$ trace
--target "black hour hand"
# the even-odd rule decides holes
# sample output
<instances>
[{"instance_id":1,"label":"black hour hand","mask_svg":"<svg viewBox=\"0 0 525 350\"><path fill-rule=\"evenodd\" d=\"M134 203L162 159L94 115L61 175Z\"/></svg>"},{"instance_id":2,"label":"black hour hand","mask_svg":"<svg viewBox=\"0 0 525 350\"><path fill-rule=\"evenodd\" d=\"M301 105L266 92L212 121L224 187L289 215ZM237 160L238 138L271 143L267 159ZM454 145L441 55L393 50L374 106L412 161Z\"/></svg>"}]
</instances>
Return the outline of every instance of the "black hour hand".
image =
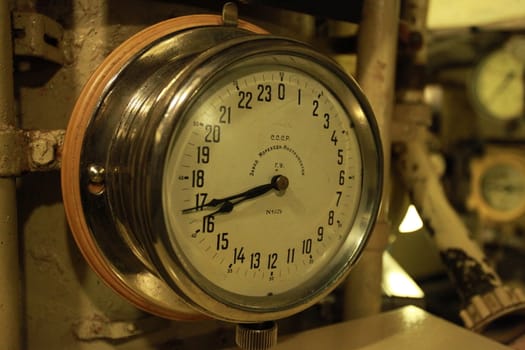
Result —
<instances>
[{"instance_id":1,"label":"black hour hand","mask_svg":"<svg viewBox=\"0 0 525 350\"><path fill-rule=\"evenodd\" d=\"M254 198L264 194L273 189L280 191L284 191L288 186L288 179L282 175L274 175L270 183L254 187L246 191L219 199L213 199L199 206L183 209L181 213L187 213L210 207L216 207L220 205L222 206L213 213L211 215L218 213L227 213L232 211L234 206L239 203L248 199Z\"/></svg>"}]
</instances>

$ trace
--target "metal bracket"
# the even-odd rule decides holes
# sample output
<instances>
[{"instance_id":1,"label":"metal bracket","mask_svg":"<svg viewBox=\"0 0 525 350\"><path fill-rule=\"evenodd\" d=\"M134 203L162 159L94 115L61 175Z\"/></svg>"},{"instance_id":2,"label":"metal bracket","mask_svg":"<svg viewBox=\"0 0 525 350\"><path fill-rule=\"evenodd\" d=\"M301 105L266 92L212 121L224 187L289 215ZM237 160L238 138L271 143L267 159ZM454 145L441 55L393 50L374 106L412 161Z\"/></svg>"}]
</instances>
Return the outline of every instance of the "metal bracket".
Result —
<instances>
[{"instance_id":1,"label":"metal bracket","mask_svg":"<svg viewBox=\"0 0 525 350\"><path fill-rule=\"evenodd\" d=\"M431 112L430 108L426 105L421 103L399 103L394 106L393 120L391 127L391 137L393 143L402 143L408 140L413 140L419 136L417 135L425 134L432 123Z\"/></svg>"},{"instance_id":2,"label":"metal bracket","mask_svg":"<svg viewBox=\"0 0 525 350\"><path fill-rule=\"evenodd\" d=\"M234 27L238 25L238 11L237 6L236 4L232 2L227 2L229 3L224 4L222 11L222 16L223 24L226 26L232 26Z\"/></svg>"},{"instance_id":3,"label":"metal bracket","mask_svg":"<svg viewBox=\"0 0 525 350\"><path fill-rule=\"evenodd\" d=\"M61 156L65 130L59 130L41 131L37 130L25 131L12 128L10 129L0 130L0 177L18 176L26 172L55 170L60 168L61 164Z\"/></svg>"},{"instance_id":4,"label":"metal bracket","mask_svg":"<svg viewBox=\"0 0 525 350\"><path fill-rule=\"evenodd\" d=\"M149 317L131 321L111 321L105 316L96 314L75 324L74 329L74 333L77 338L82 341L105 340L124 340L139 335L154 332L169 326L169 322L164 319L153 317Z\"/></svg>"},{"instance_id":5,"label":"metal bracket","mask_svg":"<svg viewBox=\"0 0 525 350\"><path fill-rule=\"evenodd\" d=\"M62 42L64 30L62 26L50 18L46 16L33 12L13 12L14 51L15 55L22 56L36 57L62 65L66 62L63 50Z\"/></svg>"}]
</instances>

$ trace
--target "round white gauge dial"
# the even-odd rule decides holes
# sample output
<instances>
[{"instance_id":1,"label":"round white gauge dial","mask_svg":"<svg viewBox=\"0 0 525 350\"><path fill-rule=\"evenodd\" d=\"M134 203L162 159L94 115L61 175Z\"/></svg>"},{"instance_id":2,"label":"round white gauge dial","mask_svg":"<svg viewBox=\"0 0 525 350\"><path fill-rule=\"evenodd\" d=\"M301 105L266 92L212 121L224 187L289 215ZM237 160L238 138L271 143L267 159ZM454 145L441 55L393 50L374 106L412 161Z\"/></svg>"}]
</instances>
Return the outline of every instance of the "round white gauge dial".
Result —
<instances>
[{"instance_id":1,"label":"round white gauge dial","mask_svg":"<svg viewBox=\"0 0 525 350\"><path fill-rule=\"evenodd\" d=\"M524 105L525 101L524 88L525 83L524 76L524 69L525 63L516 56L509 50L501 49L491 53L482 60L474 72L473 86L474 104L483 114L501 120L507 120L521 117L524 112Z\"/></svg>"},{"instance_id":2,"label":"round white gauge dial","mask_svg":"<svg viewBox=\"0 0 525 350\"><path fill-rule=\"evenodd\" d=\"M240 297L250 296L259 297L279 294L293 289L316 276L341 248L353 222L360 199L362 166L358 141L351 121L338 100L327 87L304 72L292 69L292 56L275 59L275 65L245 65L245 69L224 73L225 77L207 86L208 93L197 101L186 115L185 125L175 139L166 163L164 189L165 213L175 251L183 257L186 264L192 266L210 291L224 290ZM280 187L278 181L286 181Z\"/></svg>"},{"instance_id":3,"label":"round white gauge dial","mask_svg":"<svg viewBox=\"0 0 525 350\"><path fill-rule=\"evenodd\" d=\"M373 114L357 84L333 61L304 44L286 38L252 34L263 31L242 21L239 26L221 25L225 20L212 14L170 20L139 33L111 55L90 81L75 108L66 140L63 176L66 210L75 238L88 261L109 285L140 308L167 318L184 319L206 316L241 323L261 322L286 317L305 309L333 290L348 274L357 261L371 232L381 199L382 177L381 146Z\"/></svg>"},{"instance_id":4,"label":"round white gauge dial","mask_svg":"<svg viewBox=\"0 0 525 350\"><path fill-rule=\"evenodd\" d=\"M502 164L495 164L491 167L487 169L481 177L481 192L484 199L488 205L498 211L505 212L511 212L521 208L525 207L525 175L522 168L515 167L513 164L500 163Z\"/></svg>"},{"instance_id":5,"label":"round white gauge dial","mask_svg":"<svg viewBox=\"0 0 525 350\"><path fill-rule=\"evenodd\" d=\"M472 176L471 185L471 193L467 203L470 208L478 211L481 218L493 222L510 222L522 217L525 215L525 163L520 153L515 153L507 149L490 148L483 157L471 160L471 172Z\"/></svg>"}]
</instances>

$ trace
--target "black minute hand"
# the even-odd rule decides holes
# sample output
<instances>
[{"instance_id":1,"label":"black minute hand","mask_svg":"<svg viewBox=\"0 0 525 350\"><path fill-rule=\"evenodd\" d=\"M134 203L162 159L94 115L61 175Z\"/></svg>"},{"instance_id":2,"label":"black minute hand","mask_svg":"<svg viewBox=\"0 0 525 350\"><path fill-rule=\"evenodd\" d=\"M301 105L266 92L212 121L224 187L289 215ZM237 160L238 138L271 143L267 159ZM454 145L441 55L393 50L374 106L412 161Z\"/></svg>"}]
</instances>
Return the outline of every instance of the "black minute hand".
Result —
<instances>
[{"instance_id":1,"label":"black minute hand","mask_svg":"<svg viewBox=\"0 0 525 350\"><path fill-rule=\"evenodd\" d=\"M212 214L223 212L231 212L234 205L246 200L260 196L268 192L273 189L280 191L284 191L288 186L288 179L282 175L276 175L272 177L271 183L257 186L243 192L223 198L217 199L213 199L201 205L182 210L182 213L187 213L208 207L215 207L222 204L222 205L217 211ZM233 203L232 201L240 198L241 199Z\"/></svg>"}]
</instances>

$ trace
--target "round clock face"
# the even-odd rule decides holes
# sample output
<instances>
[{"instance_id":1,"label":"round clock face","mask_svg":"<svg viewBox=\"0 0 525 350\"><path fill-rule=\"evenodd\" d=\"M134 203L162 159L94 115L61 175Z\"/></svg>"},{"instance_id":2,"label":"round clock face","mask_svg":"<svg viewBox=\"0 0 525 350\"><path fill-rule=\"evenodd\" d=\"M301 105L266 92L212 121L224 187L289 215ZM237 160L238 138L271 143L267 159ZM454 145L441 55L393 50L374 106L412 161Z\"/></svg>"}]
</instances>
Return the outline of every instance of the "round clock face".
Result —
<instances>
[{"instance_id":1,"label":"round clock face","mask_svg":"<svg viewBox=\"0 0 525 350\"><path fill-rule=\"evenodd\" d=\"M525 64L510 51L501 49L490 54L483 60L480 63L474 72L473 86L474 104L483 114L501 120L507 120L517 118L523 115L525 99L524 88L525 82L523 77Z\"/></svg>"},{"instance_id":2,"label":"round clock face","mask_svg":"<svg viewBox=\"0 0 525 350\"><path fill-rule=\"evenodd\" d=\"M525 174L518 168L510 164L501 163L503 164L497 164L487 169L480 179L481 191L483 198L487 204L495 210L502 212L511 212L519 209L525 207Z\"/></svg>"},{"instance_id":3,"label":"round clock face","mask_svg":"<svg viewBox=\"0 0 525 350\"><path fill-rule=\"evenodd\" d=\"M481 158L476 158L471 161L471 172L472 176L471 187L471 193L467 203L470 208L477 211L482 219L492 223L509 223L522 218L525 213L525 168L523 158L520 151L509 149L502 149L495 147L488 149L486 154Z\"/></svg>"},{"instance_id":4,"label":"round clock face","mask_svg":"<svg viewBox=\"0 0 525 350\"><path fill-rule=\"evenodd\" d=\"M103 79L93 78L91 87L77 105L67 141L68 147L63 175L68 213L76 240L91 264L108 283L123 296L145 310L171 318L195 318L197 314L235 322L257 322L287 317L308 307L335 288L348 273L359 257L369 236L380 204L382 183L381 146L373 115L357 84L332 61L306 45L293 40L266 35L254 35L243 28L216 25L216 16L190 17L153 27L117 50L100 71ZM191 28L199 17L206 25ZM178 22L183 30L171 32Z\"/></svg>"},{"instance_id":5,"label":"round clock face","mask_svg":"<svg viewBox=\"0 0 525 350\"><path fill-rule=\"evenodd\" d=\"M164 211L168 224L169 233L174 249L208 290L237 302L237 298L270 296L288 292L322 277L333 258L342 249L352 225L360 202L363 169L360 148L353 124L345 109L329 88L305 72L291 68L293 58L282 56L270 63L244 63L244 68L223 73L221 78L206 87L207 92L197 99L185 117L184 124L174 140L165 167L164 190Z\"/></svg>"}]
</instances>

